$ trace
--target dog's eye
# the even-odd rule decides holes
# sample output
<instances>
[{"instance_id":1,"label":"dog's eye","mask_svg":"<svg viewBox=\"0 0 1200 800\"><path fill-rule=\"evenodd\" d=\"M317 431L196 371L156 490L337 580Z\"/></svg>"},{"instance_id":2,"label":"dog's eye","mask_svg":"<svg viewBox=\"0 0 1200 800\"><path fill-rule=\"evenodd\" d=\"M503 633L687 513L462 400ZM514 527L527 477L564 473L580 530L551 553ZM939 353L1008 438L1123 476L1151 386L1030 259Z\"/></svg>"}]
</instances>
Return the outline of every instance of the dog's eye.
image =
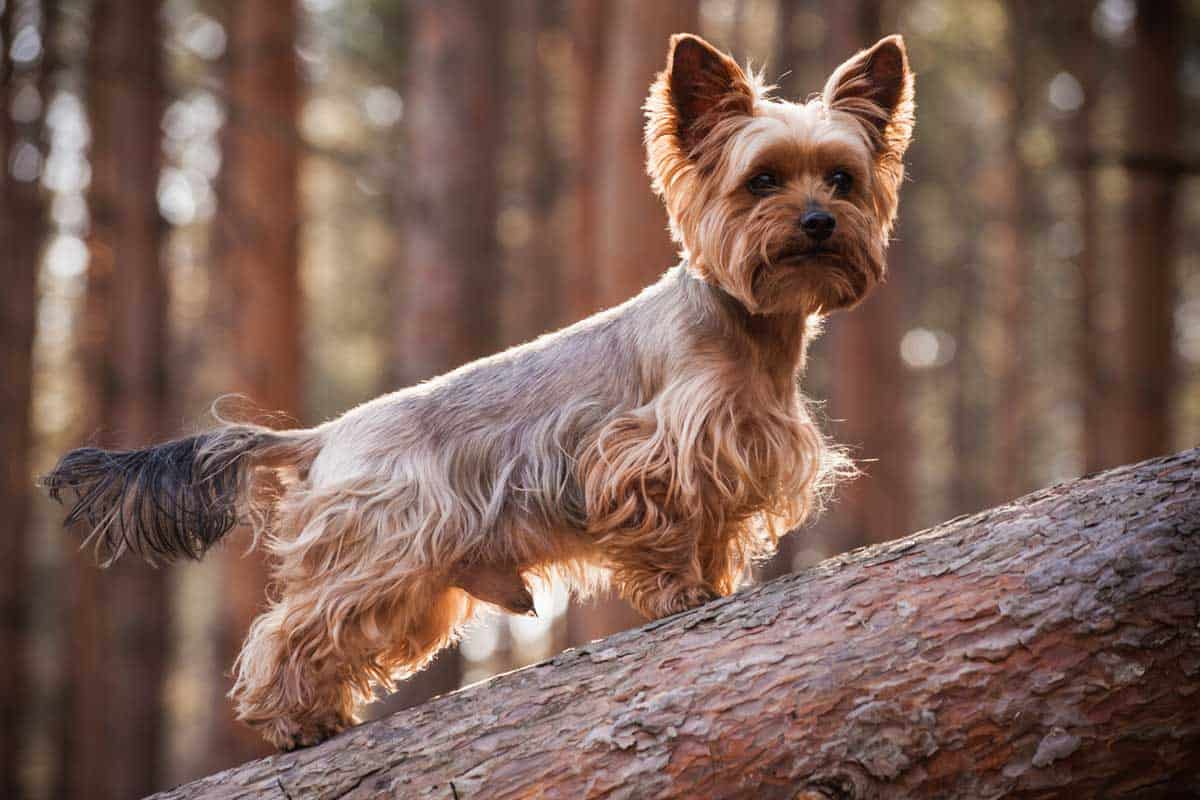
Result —
<instances>
[{"instance_id":1,"label":"dog's eye","mask_svg":"<svg viewBox=\"0 0 1200 800\"><path fill-rule=\"evenodd\" d=\"M747 188L753 194L761 196L768 195L777 191L780 187L779 180L775 174L768 172L764 172L754 175L747 183Z\"/></svg>"},{"instance_id":2,"label":"dog's eye","mask_svg":"<svg viewBox=\"0 0 1200 800\"><path fill-rule=\"evenodd\" d=\"M853 185L853 178L850 174L843 170L836 170L827 176L827 182L834 190L834 194L841 195L847 194Z\"/></svg>"}]
</instances>

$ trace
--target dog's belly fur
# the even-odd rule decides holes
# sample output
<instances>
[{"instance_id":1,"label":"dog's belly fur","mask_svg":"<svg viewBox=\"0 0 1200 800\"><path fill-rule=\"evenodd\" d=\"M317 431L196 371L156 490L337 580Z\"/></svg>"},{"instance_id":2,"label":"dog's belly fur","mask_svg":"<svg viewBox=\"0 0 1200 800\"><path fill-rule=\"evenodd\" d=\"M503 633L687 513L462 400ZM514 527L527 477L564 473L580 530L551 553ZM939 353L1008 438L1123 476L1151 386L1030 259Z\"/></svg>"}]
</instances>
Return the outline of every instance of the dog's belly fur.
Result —
<instances>
[{"instance_id":1,"label":"dog's belly fur","mask_svg":"<svg viewBox=\"0 0 1200 800\"><path fill-rule=\"evenodd\" d=\"M324 444L309 473L308 482L287 505L311 505L311 496L344 495L348 487L372 495L370 530L354 530L357 541L391 551L388 561L403 571L470 569L556 573L589 588L592 566L609 567L605 545L637 528L647 535L680 523L713 530L709 537L745 537L745 553L734 559L738 566L766 549L780 530L740 530L759 513L781 509L784 526L799 520L788 491L800 494L819 457L820 441L801 404L793 374L773 386L722 327L731 324L713 301L712 290L677 267L632 301L552 335L360 406L322 429ZM335 547L340 533L322 518L317 526L279 527L280 549ZM722 575L721 588L729 591L738 576ZM746 393L760 394L759 402L745 402Z\"/></svg>"}]
</instances>

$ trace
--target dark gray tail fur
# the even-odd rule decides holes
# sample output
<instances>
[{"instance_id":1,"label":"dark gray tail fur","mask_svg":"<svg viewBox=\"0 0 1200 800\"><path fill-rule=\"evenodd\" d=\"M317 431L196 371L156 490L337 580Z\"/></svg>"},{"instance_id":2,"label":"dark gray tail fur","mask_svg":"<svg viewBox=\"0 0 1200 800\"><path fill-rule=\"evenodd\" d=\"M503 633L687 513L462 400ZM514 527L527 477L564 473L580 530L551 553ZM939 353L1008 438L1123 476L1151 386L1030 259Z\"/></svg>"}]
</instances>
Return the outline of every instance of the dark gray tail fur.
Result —
<instances>
[{"instance_id":1,"label":"dark gray tail fur","mask_svg":"<svg viewBox=\"0 0 1200 800\"><path fill-rule=\"evenodd\" d=\"M239 522L239 510L250 510L253 474L257 466L278 466L279 458L296 458L304 449L313 450L315 442L303 432L280 433L256 426L234 425L138 450L107 450L89 447L69 451L42 481L53 499L63 502L65 493L71 496L72 507L63 524L70 525L84 519L91 531L84 544L94 543L98 562L107 566L129 550L153 563L184 557L198 559Z\"/></svg>"}]
</instances>

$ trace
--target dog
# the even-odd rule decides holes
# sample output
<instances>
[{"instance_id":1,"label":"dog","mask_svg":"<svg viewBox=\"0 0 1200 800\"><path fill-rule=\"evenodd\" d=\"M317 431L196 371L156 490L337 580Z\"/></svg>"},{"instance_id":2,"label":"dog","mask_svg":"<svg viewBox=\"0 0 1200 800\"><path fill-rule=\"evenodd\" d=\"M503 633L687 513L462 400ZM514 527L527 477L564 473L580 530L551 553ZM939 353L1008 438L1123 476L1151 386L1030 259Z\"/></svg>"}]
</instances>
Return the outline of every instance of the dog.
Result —
<instances>
[{"instance_id":1,"label":"dog","mask_svg":"<svg viewBox=\"0 0 1200 800\"><path fill-rule=\"evenodd\" d=\"M914 118L913 79L901 37L887 37L837 67L820 93L798 104L774 98L761 78L695 35L671 37L667 66L655 79L644 108L648 173L665 206L682 262L626 303L537 340L364 404L317 428L285 431L227 421L209 432L139 450L74 449L43 479L52 496L74 500L66 524L84 520L102 565L132 551L152 561L200 557L241 520L273 556L272 600L252 625L234 668L237 715L281 750L314 744L353 724L358 706L418 670L451 641L482 606L522 615L534 612L529 579L563 579L583 593L605 580L649 619L675 614L735 591L753 561L772 554L779 537L814 513L849 461L820 431L798 386L807 346L824 315L856 305L881 280Z\"/></svg>"}]
</instances>

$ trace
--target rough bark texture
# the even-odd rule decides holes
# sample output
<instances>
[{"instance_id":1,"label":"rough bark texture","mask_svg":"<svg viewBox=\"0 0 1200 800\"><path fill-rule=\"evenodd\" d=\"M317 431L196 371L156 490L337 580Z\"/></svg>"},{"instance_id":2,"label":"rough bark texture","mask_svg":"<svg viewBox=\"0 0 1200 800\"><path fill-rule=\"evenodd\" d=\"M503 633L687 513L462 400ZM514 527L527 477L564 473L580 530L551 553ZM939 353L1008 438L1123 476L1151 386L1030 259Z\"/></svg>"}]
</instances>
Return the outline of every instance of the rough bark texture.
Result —
<instances>
[{"instance_id":1,"label":"rough bark texture","mask_svg":"<svg viewBox=\"0 0 1200 800\"><path fill-rule=\"evenodd\" d=\"M351 732L313 749L263 759L165 793L162 798L391 796L448 798L589 797L827 798L922 797L1189 797L1200 791L1200 595L1200 449L1043 490L1013 503L898 540L844 555L808 570L581 648Z\"/></svg>"},{"instance_id":2,"label":"rough bark texture","mask_svg":"<svg viewBox=\"0 0 1200 800\"><path fill-rule=\"evenodd\" d=\"M302 301L299 274L298 226L302 217L299 201L299 155L295 128L301 89L295 46L299 14L293 2L277 3L233 3L229 9L229 41L226 71L230 104L239 111L224 131L217 220L214 226L214 252L229 290L231 348L236 375L229 390L244 394L253 405L285 423L301 419ZM252 620L266 605L267 566L264 552L245 553L242 548L230 548L222 553L224 578L217 661L225 680L218 682L220 715L214 728L210 752L212 768L237 763L270 752L260 736L235 720L224 697L233 683L228 673Z\"/></svg>"}]
</instances>

